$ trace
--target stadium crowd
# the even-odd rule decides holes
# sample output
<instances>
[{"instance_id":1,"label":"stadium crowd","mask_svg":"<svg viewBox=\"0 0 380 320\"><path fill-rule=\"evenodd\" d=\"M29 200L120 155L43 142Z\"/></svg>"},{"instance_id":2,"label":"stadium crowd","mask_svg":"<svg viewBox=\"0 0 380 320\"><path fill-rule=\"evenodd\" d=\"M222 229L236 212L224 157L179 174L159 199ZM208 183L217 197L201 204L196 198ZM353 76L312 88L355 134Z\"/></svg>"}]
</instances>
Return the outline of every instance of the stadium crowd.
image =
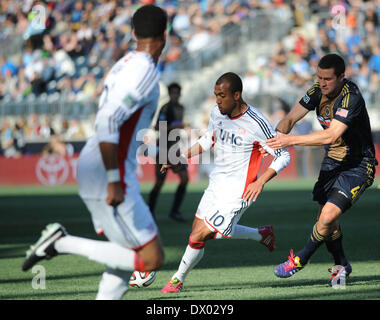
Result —
<instances>
[{"instance_id":1,"label":"stadium crowd","mask_svg":"<svg viewBox=\"0 0 380 320\"><path fill-rule=\"evenodd\" d=\"M258 92L282 96L285 91L294 93L286 102L291 106L295 97L304 92L311 83L316 63L327 52L336 51L348 60L347 75L357 82L368 102L373 102L379 91L380 61L380 1L355 0L351 1L319 0L312 1L258 0L243 0L239 1L221 0L179 1L157 0L155 3L165 8L169 16L169 40L159 67L162 72L176 72L176 66L184 53L207 49L210 43L216 43L227 25L240 23L261 9L275 9L292 12L294 26L278 44L272 56L258 59L253 68L243 75L245 94L255 96ZM22 35L24 42L22 51L10 56L0 56L0 103L23 99L29 101L42 96L57 95L61 101L86 103L97 98L101 92L103 80L111 65L136 45L131 35L131 15L137 7L154 1L150 0L136 1L131 0L117 1L59 0L53 1L5 0L0 2L0 27L2 31L1 46L5 46L11 35ZM78 119L60 119L59 127L49 124L49 116L39 117L34 113L14 121L2 119L1 127L1 138L3 150L21 131L25 141L36 140L55 134L62 134L63 139L78 138L88 138ZM45 8L46 20L42 29L36 22L36 5ZM343 7L343 29L336 28L334 9ZM42 128L51 127L50 131ZM314 26L311 30L310 23Z\"/></svg>"},{"instance_id":2,"label":"stadium crowd","mask_svg":"<svg viewBox=\"0 0 380 320\"><path fill-rule=\"evenodd\" d=\"M306 1L299 1L294 11L295 25L283 39L277 43L277 47L272 56L267 58L261 58L256 61L255 67L246 74L244 79L245 89L247 93L253 96L258 93L267 93L282 96L286 92L291 99L287 101L291 106L300 95L307 90L312 82L318 61L324 55L330 52L338 52L347 62L346 77L351 79L359 85L364 97L369 105L373 104L379 96L380 82L379 83L380 70L380 1L352 1L346 2L321 0L313 3L310 7L309 15L306 14ZM332 13L334 6L343 10L343 20L337 21L337 14Z\"/></svg>"}]
</instances>

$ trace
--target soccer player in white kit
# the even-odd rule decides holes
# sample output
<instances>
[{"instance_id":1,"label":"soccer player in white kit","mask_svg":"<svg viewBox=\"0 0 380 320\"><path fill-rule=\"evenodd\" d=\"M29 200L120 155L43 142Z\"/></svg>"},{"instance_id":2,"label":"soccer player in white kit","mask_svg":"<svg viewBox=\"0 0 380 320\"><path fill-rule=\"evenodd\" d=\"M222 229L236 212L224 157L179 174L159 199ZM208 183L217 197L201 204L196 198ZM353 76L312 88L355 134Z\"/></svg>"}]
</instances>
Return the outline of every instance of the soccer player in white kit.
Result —
<instances>
[{"instance_id":1,"label":"soccer player in white kit","mask_svg":"<svg viewBox=\"0 0 380 320\"><path fill-rule=\"evenodd\" d=\"M215 154L214 168L210 174L208 187L205 191L196 212L188 244L177 271L161 291L163 293L175 293L181 291L185 278L201 259L204 253L205 241L212 239L250 239L259 241L271 251L274 249L274 237L272 225L259 228L251 228L237 224L242 215L252 202L256 200L267 182L289 164L290 156L286 149L274 150L268 147L265 142L267 138L276 136L275 131L261 112L244 102L242 98L242 82L239 76L234 73L230 72L222 75L216 82L214 92L217 104L212 111L207 132L189 149L183 154L183 158L189 158L208 150L213 146ZM265 172L257 179L257 175L262 159L262 155L258 148L263 148L269 153L274 156L274 160ZM171 165L167 164L161 168L165 171Z\"/></svg>"},{"instance_id":2,"label":"soccer player in white kit","mask_svg":"<svg viewBox=\"0 0 380 320\"><path fill-rule=\"evenodd\" d=\"M159 75L156 65L166 42L167 13L155 5L146 5L137 10L132 18L133 32L137 40L137 49L121 58L111 69L105 80L104 87L99 103L99 109L95 122L95 134L88 141L81 152L78 162L78 184L79 194L90 212L96 232L102 231L109 241L97 241L68 235L63 226L57 223L47 226L40 239L27 253L23 266L25 272L38 261L62 253L78 254L105 265L109 268L102 275L96 299L121 299L128 288L128 283L131 272L135 270L143 272L155 270L163 264L164 254L157 226L141 195L135 171L137 163L136 155L137 149L141 144L136 137L139 130L149 128L158 103L159 95Z\"/></svg>"}]
</instances>

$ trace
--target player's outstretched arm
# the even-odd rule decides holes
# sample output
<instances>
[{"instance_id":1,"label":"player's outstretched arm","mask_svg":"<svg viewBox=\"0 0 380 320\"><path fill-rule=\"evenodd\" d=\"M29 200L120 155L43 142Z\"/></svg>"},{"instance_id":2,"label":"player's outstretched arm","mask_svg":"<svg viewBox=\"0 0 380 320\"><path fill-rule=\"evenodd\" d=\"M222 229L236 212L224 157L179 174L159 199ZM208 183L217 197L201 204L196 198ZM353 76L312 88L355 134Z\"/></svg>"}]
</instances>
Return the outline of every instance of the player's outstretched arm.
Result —
<instances>
[{"instance_id":1,"label":"player's outstretched arm","mask_svg":"<svg viewBox=\"0 0 380 320\"><path fill-rule=\"evenodd\" d=\"M332 144L336 142L343 134L347 128L347 125L337 120L333 119L329 128L327 129L315 132L305 135L287 135L283 134L271 139L266 141L267 145L273 149L279 149L294 145L307 146L318 146Z\"/></svg>"},{"instance_id":2,"label":"player's outstretched arm","mask_svg":"<svg viewBox=\"0 0 380 320\"><path fill-rule=\"evenodd\" d=\"M299 103L297 103L285 117L285 118L281 120L278 124L276 128L276 131L287 134L291 131L296 122L297 122L303 118L309 111L309 110L304 107Z\"/></svg>"},{"instance_id":3,"label":"player's outstretched arm","mask_svg":"<svg viewBox=\"0 0 380 320\"><path fill-rule=\"evenodd\" d=\"M100 151L102 156L103 162L107 171L107 176L108 182L106 203L111 206L116 207L124 201L124 194L120 182L120 176L118 166L117 155L118 145L112 143L104 142L99 143Z\"/></svg>"}]
</instances>

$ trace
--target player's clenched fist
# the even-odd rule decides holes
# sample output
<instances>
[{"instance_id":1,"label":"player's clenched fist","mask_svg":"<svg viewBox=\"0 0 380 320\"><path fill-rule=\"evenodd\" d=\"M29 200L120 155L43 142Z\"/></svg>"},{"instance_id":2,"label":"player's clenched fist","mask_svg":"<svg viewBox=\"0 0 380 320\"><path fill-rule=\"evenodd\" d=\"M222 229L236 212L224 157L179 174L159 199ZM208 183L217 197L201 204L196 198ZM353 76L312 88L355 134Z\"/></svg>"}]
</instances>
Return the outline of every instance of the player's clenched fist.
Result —
<instances>
[{"instance_id":1,"label":"player's clenched fist","mask_svg":"<svg viewBox=\"0 0 380 320\"><path fill-rule=\"evenodd\" d=\"M163 164L160 170L160 171L163 175L171 166L171 164Z\"/></svg>"},{"instance_id":2,"label":"player's clenched fist","mask_svg":"<svg viewBox=\"0 0 380 320\"><path fill-rule=\"evenodd\" d=\"M124 195L120 182L112 182L114 183L109 183L107 187L107 194L106 203L111 206L116 207L121 203L124 201Z\"/></svg>"}]
</instances>

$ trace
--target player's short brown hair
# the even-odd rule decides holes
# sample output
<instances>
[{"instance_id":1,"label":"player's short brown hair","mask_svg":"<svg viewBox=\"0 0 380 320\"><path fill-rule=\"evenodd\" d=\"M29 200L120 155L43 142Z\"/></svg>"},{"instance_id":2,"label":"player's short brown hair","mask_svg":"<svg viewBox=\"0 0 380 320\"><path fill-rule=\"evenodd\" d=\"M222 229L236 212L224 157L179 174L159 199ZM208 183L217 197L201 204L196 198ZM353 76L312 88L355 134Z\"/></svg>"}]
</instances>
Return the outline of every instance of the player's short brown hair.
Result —
<instances>
[{"instance_id":1,"label":"player's short brown hair","mask_svg":"<svg viewBox=\"0 0 380 320\"><path fill-rule=\"evenodd\" d=\"M318 64L318 67L322 69L328 69L333 68L334 70L334 74L338 77L345 72L345 63L343 58L337 54L332 53L326 55L321 58Z\"/></svg>"}]
</instances>

